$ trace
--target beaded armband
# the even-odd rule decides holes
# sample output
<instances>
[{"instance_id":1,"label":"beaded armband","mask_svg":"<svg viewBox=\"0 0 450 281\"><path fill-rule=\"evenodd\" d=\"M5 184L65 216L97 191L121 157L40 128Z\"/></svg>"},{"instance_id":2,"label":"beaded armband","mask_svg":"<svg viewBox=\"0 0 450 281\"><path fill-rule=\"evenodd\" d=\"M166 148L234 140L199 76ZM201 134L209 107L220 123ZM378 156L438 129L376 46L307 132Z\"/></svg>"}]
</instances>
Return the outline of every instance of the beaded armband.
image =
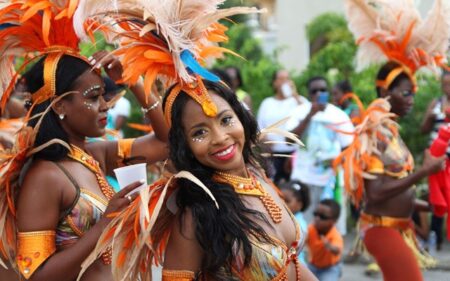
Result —
<instances>
[{"instance_id":1,"label":"beaded armband","mask_svg":"<svg viewBox=\"0 0 450 281\"><path fill-rule=\"evenodd\" d=\"M191 271L183 270L167 270L163 269L162 272L162 281L191 281L195 280L195 273Z\"/></svg>"},{"instance_id":2,"label":"beaded armband","mask_svg":"<svg viewBox=\"0 0 450 281\"><path fill-rule=\"evenodd\" d=\"M24 279L29 279L34 272L38 269L41 264L56 251L55 240L55 231L37 231L33 232L18 232L18 249L16 261L20 272L26 278Z\"/></svg>"},{"instance_id":3,"label":"beaded armband","mask_svg":"<svg viewBox=\"0 0 450 281\"><path fill-rule=\"evenodd\" d=\"M128 158L131 156L131 152L132 146L135 140L134 138L129 138L131 139L122 139L118 140L118 150L117 154L119 159L118 162L118 167L120 167L124 166L123 160Z\"/></svg>"}]
</instances>

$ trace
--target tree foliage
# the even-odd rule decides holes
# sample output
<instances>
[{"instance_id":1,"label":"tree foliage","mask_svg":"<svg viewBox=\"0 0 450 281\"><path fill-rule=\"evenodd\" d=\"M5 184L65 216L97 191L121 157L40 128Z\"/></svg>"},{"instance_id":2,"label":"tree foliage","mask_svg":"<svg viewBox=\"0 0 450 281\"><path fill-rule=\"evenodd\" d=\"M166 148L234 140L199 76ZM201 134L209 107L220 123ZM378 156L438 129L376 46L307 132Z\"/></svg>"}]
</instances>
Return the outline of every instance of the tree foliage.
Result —
<instances>
[{"instance_id":1,"label":"tree foliage","mask_svg":"<svg viewBox=\"0 0 450 281\"><path fill-rule=\"evenodd\" d=\"M255 111L264 98L273 95L273 90L271 84L272 77L275 71L282 66L276 61L276 54L268 55L264 54L259 41L252 36L252 33L250 28L244 24L236 24L231 26L227 33L229 37L229 41L225 44L223 46L239 54L241 57L227 55L225 59L217 61L216 67L223 68L230 66L234 66L239 68L241 72L243 81L243 89L251 95Z\"/></svg>"}]
</instances>

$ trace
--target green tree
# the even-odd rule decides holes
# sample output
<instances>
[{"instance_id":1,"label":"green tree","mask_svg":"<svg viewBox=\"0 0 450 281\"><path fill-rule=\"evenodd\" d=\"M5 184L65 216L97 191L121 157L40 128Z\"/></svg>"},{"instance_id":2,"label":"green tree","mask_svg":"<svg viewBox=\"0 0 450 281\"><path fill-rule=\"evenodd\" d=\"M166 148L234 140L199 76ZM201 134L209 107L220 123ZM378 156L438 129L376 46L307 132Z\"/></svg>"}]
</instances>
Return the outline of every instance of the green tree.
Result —
<instances>
[{"instance_id":1,"label":"green tree","mask_svg":"<svg viewBox=\"0 0 450 281\"><path fill-rule=\"evenodd\" d=\"M230 66L234 66L240 68L243 81L243 89L251 95L255 111L263 99L274 94L271 83L272 77L275 71L281 67L276 58L276 54L268 55L264 54L259 41L252 36L252 33L250 28L244 24L236 24L231 26L227 33L229 37L229 41L222 45L225 47L239 54L242 57L239 57L228 55L222 60L217 61L216 67L223 68Z\"/></svg>"}]
</instances>

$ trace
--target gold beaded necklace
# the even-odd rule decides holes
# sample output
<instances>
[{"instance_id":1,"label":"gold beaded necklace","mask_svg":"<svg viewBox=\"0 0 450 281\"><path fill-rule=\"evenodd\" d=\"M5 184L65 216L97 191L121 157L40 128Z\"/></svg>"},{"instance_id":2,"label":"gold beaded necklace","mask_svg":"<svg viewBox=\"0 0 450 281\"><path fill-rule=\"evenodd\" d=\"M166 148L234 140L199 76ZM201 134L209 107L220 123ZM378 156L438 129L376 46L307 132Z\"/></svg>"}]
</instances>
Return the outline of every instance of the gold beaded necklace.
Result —
<instances>
[{"instance_id":1,"label":"gold beaded necklace","mask_svg":"<svg viewBox=\"0 0 450 281\"><path fill-rule=\"evenodd\" d=\"M108 183L102 173L99 163L90 155L84 151L80 148L74 145L71 145L71 150L68 155L68 157L80 163L94 173L96 177L97 181L102 193L107 199L109 201L113 197L115 193L111 186ZM105 253L102 254L102 259L104 264L110 265L112 261L112 249L108 248Z\"/></svg>"},{"instance_id":2,"label":"gold beaded necklace","mask_svg":"<svg viewBox=\"0 0 450 281\"><path fill-rule=\"evenodd\" d=\"M274 223L279 224L282 220L282 210L276 203L269 193L265 191L261 184L253 174L247 169L247 173L251 176L247 178L233 175L221 172L216 172L213 177L213 179L219 182L230 184L234 189L235 192L239 194L251 196L256 196L260 199L268 213Z\"/></svg>"}]
</instances>

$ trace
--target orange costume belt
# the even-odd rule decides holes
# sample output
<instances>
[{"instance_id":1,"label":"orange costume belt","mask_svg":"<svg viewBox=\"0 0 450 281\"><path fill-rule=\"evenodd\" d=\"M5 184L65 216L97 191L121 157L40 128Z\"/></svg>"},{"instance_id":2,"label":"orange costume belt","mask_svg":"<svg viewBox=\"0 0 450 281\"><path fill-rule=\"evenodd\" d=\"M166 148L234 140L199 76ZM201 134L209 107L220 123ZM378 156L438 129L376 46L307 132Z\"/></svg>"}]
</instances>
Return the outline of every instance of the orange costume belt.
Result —
<instances>
[{"instance_id":1,"label":"orange costume belt","mask_svg":"<svg viewBox=\"0 0 450 281\"><path fill-rule=\"evenodd\" d=\"M359 223L360 234L362 238L364 236L364 232L368 230L373 227L384 227L393 228L398 230L402 236L406 244L411 250L416 258L421 268L432 268L437 265L437 261L419 246L415 235L413 221L409 218L398 218L383 216L378 216L370 215L365 213L361 213Z\"/></svg>"},{"instance_id":2,"label":"orange costume belt","mask_svg":"<svg viewBox=\"0 0 450 281\"><path fill-rule=\"evenodd\" d=\"M409 218L398 218L383 216L378 216L367 214L363 212L362 212L359 221L361 230L362 229L367 229L371 227L378 226L384 227L395 228L401 231L405 231L412 228L412 220Z\"/></svg>"}]
</instances>

